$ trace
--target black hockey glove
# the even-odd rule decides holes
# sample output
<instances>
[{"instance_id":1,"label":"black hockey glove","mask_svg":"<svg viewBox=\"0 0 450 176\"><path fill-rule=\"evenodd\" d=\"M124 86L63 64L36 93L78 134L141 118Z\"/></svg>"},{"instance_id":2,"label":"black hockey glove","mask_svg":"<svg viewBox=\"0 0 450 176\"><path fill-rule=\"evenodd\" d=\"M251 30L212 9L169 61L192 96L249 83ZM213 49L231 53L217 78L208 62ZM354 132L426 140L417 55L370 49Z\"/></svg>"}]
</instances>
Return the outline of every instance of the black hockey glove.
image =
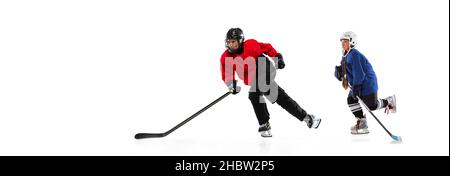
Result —
<instances>
[{"instance_id":1,"label":"black hockey glove","mask_svg":"<svg viewBox=\"0 0 450 176\"><path fill-rule=\"evenodd\" d=\"M241 89L240 86L237 86L237 81L235 80L231 81L229 81L227 82L227 86L230 92L232 92L233 95L234 93L234 95L240 92Z\"/></svg>"},{"instance_id":2,"label":"black hockey glove","mask_svg":"<svg viewBox=\"0 0 450 176\"><path fill-rule=\"evenodd\" d=\"M278 70L279 69L283 69L285 66L284 60L282 55L280 54L282 53L279 53L275 56L278 58L277 65Z\"/></svg>"},{"instance_id":3,"label":"black hockey glove","mask_svg":"<svg viewBox=\"0 0 450 176\"><path fill-rule=\"evenodd\" d=\"M334 74L336 78L340 81L342 81L343 75L342 74L342 70L341 66L335 66L335 70Z\"/></svg>"},{"instance_id":4,"label":"black hockey glove","mask_svg":"<svg viewBox=\"0 0 450 176\"><path fill-rule=\"evenodd\" d=\"M357 95L359 97L361 97L362 93L362 85L354 85L352 88L352 95L356 100Z\"/></svg>"}]
</instances>

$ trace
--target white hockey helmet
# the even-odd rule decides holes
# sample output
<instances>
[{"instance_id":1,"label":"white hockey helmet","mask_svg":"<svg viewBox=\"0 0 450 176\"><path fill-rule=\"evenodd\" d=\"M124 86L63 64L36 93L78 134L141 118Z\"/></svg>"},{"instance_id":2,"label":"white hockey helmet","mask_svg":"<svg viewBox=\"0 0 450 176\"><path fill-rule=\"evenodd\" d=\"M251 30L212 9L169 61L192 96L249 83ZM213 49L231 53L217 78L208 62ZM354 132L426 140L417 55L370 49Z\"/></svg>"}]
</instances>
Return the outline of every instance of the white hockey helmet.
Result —
<instances>
[{"instance_id":1,"label":"white hockey helmet","mask_svg":"<svg viewBox=\"0 0 450 176\"><path fill-rule=\"evenodd\" d=\"M355 33L351 31L346 31L348 32L344 32L340 38L340 40L347 39L345 40L349 40L351 48L355 47L357 43L357 37Z\"/></svg>"}]
</instances>

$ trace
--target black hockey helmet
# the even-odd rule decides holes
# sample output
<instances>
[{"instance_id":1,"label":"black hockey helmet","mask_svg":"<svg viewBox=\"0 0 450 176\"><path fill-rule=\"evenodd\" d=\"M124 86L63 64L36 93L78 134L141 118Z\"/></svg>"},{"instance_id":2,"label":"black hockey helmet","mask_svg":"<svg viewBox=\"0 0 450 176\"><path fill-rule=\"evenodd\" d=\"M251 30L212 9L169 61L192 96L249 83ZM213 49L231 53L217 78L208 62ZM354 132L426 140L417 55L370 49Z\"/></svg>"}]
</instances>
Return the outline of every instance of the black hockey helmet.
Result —
<instances>
[{"instance_id":1,"label":"black hockey helmet","mask_svg":"<svg viewBox=\"0 0 450 176\"><path fill-rule=\"evenodd\" d=\"M226 47L230 53L238 53L242 52L242 45L244 41L245 38L244 37L243 31L239 28L233 28L229 29L226 35L225 43ZM235 39L237 40L239 44L239 48L236 50L232 50L232 49L228 47L227 42L228 40L232 40L230 39Z\"/></svg>"}]
</instances>

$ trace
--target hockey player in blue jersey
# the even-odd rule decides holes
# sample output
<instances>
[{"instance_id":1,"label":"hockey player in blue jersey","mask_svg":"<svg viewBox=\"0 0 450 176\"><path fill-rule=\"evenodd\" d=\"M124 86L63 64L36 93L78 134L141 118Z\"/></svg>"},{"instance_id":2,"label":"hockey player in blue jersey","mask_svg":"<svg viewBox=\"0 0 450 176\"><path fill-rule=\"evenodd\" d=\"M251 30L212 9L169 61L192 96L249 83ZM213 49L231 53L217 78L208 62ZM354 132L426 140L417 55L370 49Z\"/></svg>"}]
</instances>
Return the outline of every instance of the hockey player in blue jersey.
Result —
<instances>
[{"instance_id":1,"label":"hockey player in blue jersey","mask_svg":"<svg viewBox=\"0 0 450 176\"><path fill-rule=\"evenodd\" d=\"M369 133L368 127L365 115L364 115L360 104L357 97L359 97L368 107L372 111L384 108L386 113L390 112L395 113L396 111L396 101L395 96L390 96L384 99L378 99L377 93L378 87L377 78L375 72L367 58L355 48L357 41L356 35L353 32L349 31L343 34L340 39L342 45L343 53L341 65L335 67L335 77L340 81L342 81L342 86L346 89L350 88L349 95L347 99L348 106L356 118L357 120L355 125L351 127L351 134L365 134Z\"/></svg>"}]
</instances>

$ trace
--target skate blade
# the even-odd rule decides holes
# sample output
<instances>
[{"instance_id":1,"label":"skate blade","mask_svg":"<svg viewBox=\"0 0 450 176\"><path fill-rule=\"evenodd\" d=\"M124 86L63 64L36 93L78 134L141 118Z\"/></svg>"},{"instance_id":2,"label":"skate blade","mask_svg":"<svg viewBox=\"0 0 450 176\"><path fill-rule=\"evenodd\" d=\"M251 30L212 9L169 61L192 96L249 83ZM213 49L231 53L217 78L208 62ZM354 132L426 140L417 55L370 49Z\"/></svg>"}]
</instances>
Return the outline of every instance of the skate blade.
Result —
<instances>
[{"instance_id":1,"label":"skate blade","mask_svg":"<svg viewBox=\"0 0 450 176\"><path fill-rule=\"evenodd\" d=\"M272 135L270 131L262 131L264 132L260 132L261 136L265 138L272 137Z\"/></svg>"},{"instance_id":2,"label":"skate blade","mask_svg":"<svg viewBox=\"0 0 450 176\"><path fill-rule=\"evenodd\" d=\"M396 113L397 111L397 105L396 100L396 96L394 93L393 98L393 99L395 106L394 105L393 109L389 109L391 110L391 113Z\"/></svg>"},{"instance_id":3,"label":"skate blade","mask_svg":"<svg viewBox=\"0 0 450 176\"><path fill-rule=\"evenodd\" d=\"M356 135L370 134L369 133L369 131L367 130L363 130L359 131L351 131L351 134Z\"/></svg>"}]
</instances>

